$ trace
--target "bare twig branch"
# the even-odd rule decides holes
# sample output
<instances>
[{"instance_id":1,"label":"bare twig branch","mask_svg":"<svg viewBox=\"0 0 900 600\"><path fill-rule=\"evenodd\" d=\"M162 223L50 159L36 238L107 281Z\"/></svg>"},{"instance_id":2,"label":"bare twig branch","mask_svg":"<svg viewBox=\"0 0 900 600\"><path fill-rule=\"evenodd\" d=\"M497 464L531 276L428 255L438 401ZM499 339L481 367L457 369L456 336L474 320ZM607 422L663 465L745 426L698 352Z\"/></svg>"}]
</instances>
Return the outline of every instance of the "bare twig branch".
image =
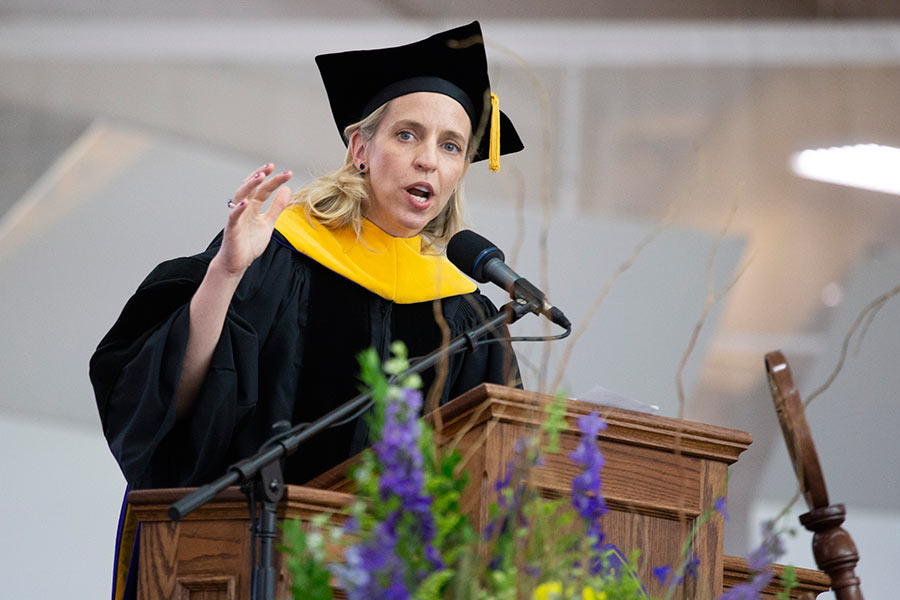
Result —
<instances>
[{"instance_id":1,"label":"bare twig branch","mask_svg":"<svg viewBox=\"0 0 900 600\"><path fill-rule=\"evenodd\" d=\"M507 262L514 270L517 266L520 250L524 244L525 232L525 191L526 185L524 175L521 170L513 165L506 173L511 175L514 185L514 191L513 196L514 200L516 224L516 235L513 243L510 248L509 256Z\"/></svg>"},{"instance_id":2,"label":"bare twig branch","mask_svg":"<svg viewBox=\"0 0 900 600\"><path fill-rule=\"evenodd\" d=\"M714 261L732 223L738 207L739 202L735 201L708 257L707 264L707 292L705 306L694 328L687 347L684 352L677 368L675 377L678 401L678 418L683 420L686 400L683 385L683 371L695 347L701 331L711 310L717 301L726 295L746 270L753 260L748 260L738 272L719 294L715 293L713 274Z\"/></svg>"},{"instance_id":3,"label":"bare twig branch","mask_svg":"<svg viewBox=\"0 0 900 600\"><path fill-rule=\"evenodd\" d=\"M630 256L622 262L607 280L580 325L571 337L566 346L561 363L550 389L556 390L561 383L568 363L571 358L575 345L587 330L593 318L598 311L617 279L631 267L643 250L665 230L669 227L674 217L675 211L670 207L669 213L660 223L635 246Z\"/></svg>"},{"instance_id":4,"label":"bare twig branch","mask_svg":"<svg viewBox=\"0 0 900 600\"><path fill-rule=\"evenodd\" d=\"M435 380L429 391L425 407L425 414L434 414L434 433L439 434L443 427L442 418L438 410L445 383L447 379L449 370L449 357L447 350L451 337L451 330L443 314L443 304L439 298L432 302L434 318L441 331L442 338L441 345L442 354L435 370Z\"/></svg>"},{"instance_id":5,"label":"bare twig branch","mask_svg":"<svg viewBox=\"0 0 900 600\"><path fill-rule=\"evenodd\" d=\"M495 43L486 43L488 46L505 54L514 60L526 73L539 101L542 127L542 152L540 186L540 201L543 217L539 238L540 262L540 284L545 293L550 294L549 277L549 249L548 245L549 233L552 222L552 204L550 186L552 175L552 149L551 100L549 94L531 65L521 56L509 48ZM538 391L546 392L546 375L549 364L551 345L545 344L541 367L539 372ZM550 323L546 321L543 324L545 337L550 335Z\"/></svg>"},{"instance_id":6,"label":"bare twig branch","mask_svg":"<svg viewBox=\"0 0 900 600\"><path fill-rule=\"evenodd\" d=\"M810 395L804 403L804 407L808 407L813 400L829 388L843 368L851 340L856 331L865 320L866 324L860 337L859 343L860 345L871 321L877 313L888 301L900 292L900 284L896 287L875 299L860 312L843 340L841 352L839 359L832 372L823 385L810 394Z\"/></svg>"},{"instance_id":7,"label":"bare twig branch","mask_svg":"<svg viewBox=\"0 0 900 600\"><path fill-rule=\"evenodd\" d=\"M687 529L687 521L684 509L684 503L686 499L686 491L681 473L684 467L682 452L683 423L686 400L683 385L683 371L696 346L699 335L708 318L710 311L717 301L727 293L744 273L751 261L747 261L744 265L725 287L720 294L716 294L714 280L714 267L715 259L732 223L738 207L738 202L735 198L724 224L714 243L707 260L707 291L705 305L703 310L695 325L687 346L677 367L675 376L678 401L678 413L679 425L676 431L674 453L678 461L678 478L683 482L679 491L678 514L683 528Z\"/></svg>"}]
</instances>

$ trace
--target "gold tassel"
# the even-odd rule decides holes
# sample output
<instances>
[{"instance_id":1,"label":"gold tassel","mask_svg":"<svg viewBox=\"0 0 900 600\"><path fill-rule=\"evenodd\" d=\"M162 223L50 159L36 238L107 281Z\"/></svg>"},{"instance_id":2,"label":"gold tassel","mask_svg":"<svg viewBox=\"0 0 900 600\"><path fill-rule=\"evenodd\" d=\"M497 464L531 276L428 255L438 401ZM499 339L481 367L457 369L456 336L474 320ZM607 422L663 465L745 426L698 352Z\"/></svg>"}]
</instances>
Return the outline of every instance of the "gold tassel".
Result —
<instances>
[{"instance_id":1,"label":"gold tassel","mask_svg":"<svg viewBox=\"0 0 900 600\"><path fill-rule=\"evenodd\" d=\"M499 100L497 94L491 93L491 111L489 147L489 167L491 171L498 172L500 165L500 127Z\"/></svg>"}]
</instances>

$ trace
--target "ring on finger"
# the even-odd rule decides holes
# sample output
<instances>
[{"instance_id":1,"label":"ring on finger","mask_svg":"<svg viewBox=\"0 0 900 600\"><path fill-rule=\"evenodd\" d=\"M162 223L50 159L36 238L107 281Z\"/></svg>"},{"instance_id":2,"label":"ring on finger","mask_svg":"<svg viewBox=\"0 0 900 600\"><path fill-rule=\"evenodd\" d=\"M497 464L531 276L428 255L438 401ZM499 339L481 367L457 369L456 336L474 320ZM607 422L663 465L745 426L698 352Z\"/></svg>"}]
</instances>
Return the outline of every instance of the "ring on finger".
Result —
<instances>
[{"instance_id":1,"label":"ring on finger","mask_svg":"<svg viewBox=\"0 0 900 600\"><path fill-rule=\"evenodd\" d=\"M229 198L226 203L228 208L233 208L237 205L234 201L233 198Z\"/></svg>"}]
</instances>

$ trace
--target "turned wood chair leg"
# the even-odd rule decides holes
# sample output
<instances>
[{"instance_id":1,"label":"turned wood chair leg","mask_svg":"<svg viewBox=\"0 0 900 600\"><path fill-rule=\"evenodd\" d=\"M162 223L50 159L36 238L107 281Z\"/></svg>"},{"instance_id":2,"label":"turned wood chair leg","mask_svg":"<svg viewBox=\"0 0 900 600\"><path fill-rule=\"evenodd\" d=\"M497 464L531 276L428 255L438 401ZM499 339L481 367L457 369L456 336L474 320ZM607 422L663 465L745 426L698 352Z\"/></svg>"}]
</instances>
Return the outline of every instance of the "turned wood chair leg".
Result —
<instances>
[{"instance_id":1,"label":"turned wood chair leg","mask_svg":"<svg viewBox=\"0 0 900 600\"><path fill-rule=\"evenodd\" d=\"M800 516L800 521L805 528L813 533L813 551L817 566L830 576L834 593L837 600L863 600L859 579L854 571L859 559L858 552L851 537L841 526L844 521L846 514L844 505L838 504L814 509Z\"/></svg>"}]
</instances>

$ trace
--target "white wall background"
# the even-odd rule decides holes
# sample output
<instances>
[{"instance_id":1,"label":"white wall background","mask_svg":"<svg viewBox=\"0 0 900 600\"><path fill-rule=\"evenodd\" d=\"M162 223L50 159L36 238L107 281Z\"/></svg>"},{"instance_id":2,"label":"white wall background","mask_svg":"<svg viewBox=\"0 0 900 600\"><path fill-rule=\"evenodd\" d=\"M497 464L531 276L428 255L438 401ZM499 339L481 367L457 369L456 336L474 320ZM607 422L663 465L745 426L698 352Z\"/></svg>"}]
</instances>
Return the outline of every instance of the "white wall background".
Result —
<instances>
[{"instance_id":1,"label":"white wall background","mask_svg":"<svg viewBox=\"0 0 900 600\"><path fill-rule=\"evenodd\" d=\"M108 450L99 427L74 426L69 422L4 411L0 416L0 477L4 483L0 501L0 512L3 516L3 540L0 545L5 598L37 599L63 596L82 599L109 597L110 590L116 523L124 489L124 480Z\"/></svg>"}]
</instances>

